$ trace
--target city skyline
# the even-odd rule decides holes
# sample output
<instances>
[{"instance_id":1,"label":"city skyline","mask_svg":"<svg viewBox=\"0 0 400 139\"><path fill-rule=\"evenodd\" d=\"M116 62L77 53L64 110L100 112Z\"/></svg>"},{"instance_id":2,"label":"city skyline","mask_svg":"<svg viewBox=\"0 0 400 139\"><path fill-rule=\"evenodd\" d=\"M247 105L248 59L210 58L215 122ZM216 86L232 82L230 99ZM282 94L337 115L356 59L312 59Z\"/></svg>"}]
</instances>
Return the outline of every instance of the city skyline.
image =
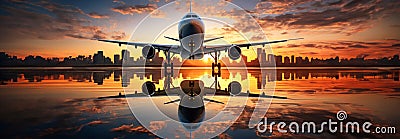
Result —
<instances>
[{"instance_id":1,"label":"city skyline","mask_svg":"<svg viewBox=\"0 0 400 139\"><path fill-rule=\"evenodd\" d=\"M386 0L359 1L355 0L331 1L261 1L257 0L243 1L209 1L193 0L193 11L203 17L219 19L226 21L236 29L242 31L251 42L270 40L277 40L302 37L306 39L293 42L271 45L274 54L281 55L311 56L321 58L327 58L338 56L345 58L350 58L359 55L369 55L368 58L380 58L384 55L391 56L399 52L400 44L400 20L398 12L400 1ZM171 2L172 7L155 10L172 1L153 1L149 0L139 1L126 1L122 0L110 1L97 1L94 7L91 2L80 2L62 0L58 1L1 1L3 7L0 11L3 24L0 25L2 34L8 34L1 37L0 50L19 57L24 57L28 54L39 55L46 57L59 57L82 54L89 55L98 50L103 50L104 54L112 58L111 54L118 53L127 46L118 47L112 44L102 43L90 39L110 39L143 42L151 42L155 39L152 35L157 34L163 29L162 27L180 20L183 15L189 10L186 2ZM224 36L224 41L230 43L238 43L244 41L243 37L239 37L232 29L210 23L205 21L206 29L206 38L210 38ZM254 22L244 21L231 6L226 6L230 3L237 5L254 17ZM177 27L173 27L163 34L172 37L177 37ZM154 21L150 24L139 24L142 19L156 10L149 18ZM131 36L136 26L147 31L137 36ZM158 38L155 43L175 44L175 42L162 38ZM248 24L259 23L263 33L253 26ZM140 56L140 50L131 52L133 56ZM255 59L250 54L248 59ZM217 8L215 3L222 7Z\"/></svg>"},{"instance_id":2,"label":"city skyline","mask_svg":"<svg viewBox=\"0 0 400 139\"><path fill-rule=\"evenodd\" d=\"M367 59L366 56L357 56L349 59L347 58L341 58L338 56L330 58L322 59L310 57L294 56L296 55L286 56L268 54L263 48L257 48L256 56L257 58L249 61L244 54L240 60L233 61L228 58L230 57L221 57L220 62L223 67L229 66L233 67L242 66L240 61L245 61L246 66L253 67L271 67L275 66L279 67L292 66L313 66L311 67L320 66L400 66L400 61L399 54L378 59ZM0 52L0 66L93 66L97 65L112 66L137 66L146 63L146 66L161 66L164 61L163 57L159 56L160 53L157 52L155 57L147 60L142 57L136 58L132 57L129 50L123 49L120 54L114 54L113 59L104 55L103 51L98 51L92 55L87 56L83 55L79 55L75 57L70 56L62 58L45 58L41 56L35 56L31 55L27 56L23 59L16 56L11 56L4 52ZM177 66L201 66L206 67L210 66L209 64L213 62L212 59L188 60L183 60L177 57L173 57L171 60Z\"/></svg>"},{"instance_id":3,"label":"city skyline","mask_svg":"<svg viewBox=\"0 0 400 139\"><path fill-rule=\"evenodd\" d=\"M98 85L103 85L105 80L111 80L115 82L120 82L121 87L127 87L131 84L131 80L135 79L144 80L151 79L152 82L158 84L166 79L161 74L161 70L150 70L149 72L129 71L123 73L122 70L101 70L96 72L84 70L75 72L59 70L52 70L44 73L32 71L0 71L3 75L0 79L0 85L6 85L9 83L17 83L25 80L29 82L41 82L47 80L66 80L80 82L92 82ZM390 79L394 81L400 81L400 76L399 71L382 71L375 73L363 74L358 72L346 71L338 71L336 72L320 70L278 70L276 72L270 72L260 73L260 71L255 69L249 69L250 73L244 73L239 70L233 70L231 71L223 70L224 74L221 75L221 80L229 80L231 75L234 77L236 76L240 76L242 81L246 80L249 78L256 78L256 84L258 90L268 82L291 80L304 80L322 78L336 79L347 78L354 78L358 80L367 80L371 78ZM191 74L190 69L176 71L171 77L174 79L178 79L201 78ZM208 70L201 69L203 70L194 70L202 73ZM224 72L230 72L227 74ZM212 74L206 72L207 74Z\"/></svg>"}]
</instances>

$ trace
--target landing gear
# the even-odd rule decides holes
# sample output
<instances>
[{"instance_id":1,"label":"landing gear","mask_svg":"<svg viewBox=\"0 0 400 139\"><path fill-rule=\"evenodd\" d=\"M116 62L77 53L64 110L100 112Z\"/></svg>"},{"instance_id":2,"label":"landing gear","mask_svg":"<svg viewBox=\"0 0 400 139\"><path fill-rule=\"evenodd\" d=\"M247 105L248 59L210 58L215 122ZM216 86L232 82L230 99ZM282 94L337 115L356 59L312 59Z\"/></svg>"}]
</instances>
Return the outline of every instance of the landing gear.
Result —
<instances>
[{"instance_id":1,"label":"landing gear","mask_svg":"<svg viewBox=\"0 0 400 139\"><path fill-rule=\"evenodd\" d=\"M221 63L216 63L218 64L212 63L212 74L213 78L215 76L221 77ZM217 69L214 68L217 67Z\"/></svg>"},{"instance_id":2,"label":"landing gear","mask_svg":"<svg viewBox=\"0 0 400 139\"><path fill-rule=\"evenodd\" d=\"M215 78L214 83L210 86L215 85L215 89L218 90L220 89L220 86L218 81L218 77L221 77L221 63L218 63L218 61L219 55L217 51L215 51L215 55L213 56L214 55L210 55L214 58L214 62L212 64L212 77L214 77ZM217 69L214 68L217 67Z\"/></svg>"},{"instance_id":3,"label":"landing gear","mask_svg":"<svg viewBox=\"0 0 400 139\"><path fill-rule=\"evenodd\" d=\"M212 74L213 78L215 76L221 77L221 63L218 63L218 58L219 56L217 51L216 50L214 57L213 55L214 61L212 64ZM215 68L215 67L217 67L217 72Z\"/></svg>"},{"instance_id":4,"label":"landing gear","mask_svg":"<svg viewBox=\"0 0 400 139\"><path fill-rule=\"evenodd\" d=\"M164 62L164 70L165 76L169 75L173 75L173 63L171 61L171 56L169 51L164 51L165 57L166 55L166 60L168 61ZM170 69L169 73L168 71L168 66Z\"/></svg>"},{"instance_id":5,"label":"landing gear","mask_svg":"<svg viewBox=\"0 0 400 139\"><path fill-rule=\"evenodd\" d=\"M164 89L170 89L170 83L171 77L172 77L174 73L173 68L174 66L172 62L171 61L171 56L169 51L164 51L165 57L166 55L166 59L167 61L163 63L164 67L164 75L166 78L167 83L165 83Z\"/></svg>"},{"instance_id":6,"label":"landing gear","mask_svg":"<svg viewBox=\"0 0 400 139\"><path fill-rule=\"evenodd\" d=\"M171 75L173 75L173 66L174 68L173 63L164 62L164 73L166 76L170 74ZM171 71L168 71L168 67L170 70Z\"/></svg>"}]
</instances>

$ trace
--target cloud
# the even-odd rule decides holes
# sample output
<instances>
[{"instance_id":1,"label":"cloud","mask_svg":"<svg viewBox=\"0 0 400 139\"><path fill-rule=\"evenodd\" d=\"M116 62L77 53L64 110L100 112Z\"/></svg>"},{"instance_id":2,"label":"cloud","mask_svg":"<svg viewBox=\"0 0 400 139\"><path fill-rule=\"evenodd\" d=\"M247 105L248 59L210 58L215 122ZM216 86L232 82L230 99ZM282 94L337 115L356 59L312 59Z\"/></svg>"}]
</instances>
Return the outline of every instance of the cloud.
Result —
<instances>
[{"instance_id":1,"label":"cloud","mask_svg":"<svg viewBox=\"0 0 400 139\"><path fill-rule=\"evenodd\" d=\"M336 41L316 42L312 42L300 44L293 44L272 46L276 54L283 55L301 55L305 56L312 55L316 55L319 57L332 57L339 56L343 58L351 58L363 55L363 58L367 56L371 58L379 58L391 56L399 54L400 46L400 40L392 39L387 40L362 41Z\"/></svg>"},{"instance_id":2,"label":"cloud","mask_svg":"<svg viewBox=\"0 0 400 139\"><path fill-rule=\"evenodd\" d=\"M1 9L7 14L0 15L1 22L0 25L0 33L9 34L0 38L3 41L9 41L23 39L37 39L50 40L67 38L88 39L103 39L111 37L112 38L124 37L122 31L118 35L114 33L109 34L106 30L107 28L95 25L93 25L91 19L93 18L100 19L109 18L108 15L96 13L97 12L86 13L82 10L72 5L66 5L44 1L35 2L21 1L8 1L6 5ZM37 12L44 9L46 12ZM7 6L12 5L14 6Z\"/></svg>"},{"instance_id":3,"label":"cloud","mask_svg":"<svg viewBox=\"0 0 400 139\"><path fill-rule=\"evenodd\" d=\"M380 46L380 48L386 48L393 49L400 50L400 44L396 43L398 44L394 44L387 46Z\"/></svg>"},{"instance_id":4,"label":"cloud","mask_svg":"<svg viewBox=\"0 0 400 139\"><path fill-rule=\"evenodd\" d=\"M114 3L124 4L126 3L120 0L113 0Z\"/></svg>"},{"instance_id":5,"label":"cloud","mask_svg":"<svg viewBox=\"0 0 400 139\"><path fill-rule=\"evenodd\" d=\"M97 26L83 26L77 30L80 32L75 32L67 34L66 35L66 36L74 38L83 39L103 39L107 38L107 34L104 32L103 32L101 27Z\"/></svg>"},{"instance_id":6,"label":"cloud","mask_svg":"<svg viewBox=\"0 0 400 139\"><path fill-rule=\"evenodd\" d=\"M134 132L149 133L150 133L145 127L141 126L133 126L133 124L129 125L122 125L118 127L114 128L111 129L112 132L130 132L128 133Z\"/></svg>"},{"instance_id":7,"label":"cloud","mask_svg":"<svg viewBox=\"0 0 400 139\"><path fill-rule=\"evenodd\" d=\"M320 31L350 35L372 27L374 23L374 21L379 20L388 15L394 13L400 4L400 1L382 0L334 0L330 1L292 0L285 0L283 1L274 0L270 1L263 1L259 2L254 10L253 10L258 21L264 29L271 28L280 28L298 30L311 29L307 31Z\"/></svg>"},{"instance_id":8,"label":"cloud","mask_svg":"<svg viewBox=\"0 0 400 139\"><path fill-rule=\"evenodd\" d=\"M111 36L112 39L117 40L121 40L125 38L126 38L126 36L125 32L114 32L114 35Z\"/></svg>"},{"instance_id":9,"label":"cloud","mask_svg":"<svg viewBox=\"0 0 400 139\"><path fill-rule=\"evenodd\" d=\"M391 25L390 27L396 28L400 28L400 25Z\"/></svg>"},{"instance_id":10,"label":"cloud","mask_svg":"<svg viewBox=\"0 0 400 139\"><path fill-rule=\"evenodd\" d=\"M363 53L358 55L357 54L356 58L365 58L371 54L365 53Z\"/></svg>"},{"instance_id":11,"label":"cloud","mask_svg":"<svg viewBox=\"0 0 400 139\"><path fill-rule=\"evenodd\" d=\"M101 124L110 123L106 121L96 120L94 121L92 121L86 124L89 126L97 125Z\"/></svg>"},{"instance_id":12,"label":"cloud","mask_svg":"<svg viewBox=\"0 0 400 139\"><path fill-rule=\"evenodd\" d=\"M86 14L92 18L100 19L103 18L109 18L109 16L107 15L101 14L94 12Z\"/></svg>"},{"instance_id":13,"label":"cloud","mask_svg":"<svg viewBox=\"0 0 400 139\"><path fill-rule=\"evenodd\" d=\"M357 45L353 45L347 46L350 48L370 48L367 46L361 45L359 44L355 44Z\"/></svg>"},{"instance_id":14,"label":"cloud","mask_svg":"<svg viewBox=\"0 0 400 139\"><path fill-rule=\"evenodd\" d=\"M320 53L314 52L303 52L299 54L308 55L316 55Z\"/></svg>"},{"instance_id":15,"label":"cloud","mask_svg":"<svg viewBox=\"0 0 400 139\"><path fill-rule=\"evenodd\" d=\"M111 9L112 11L125 15L142 14L140 13L150 12L158 8L157 7L157 6L152 4L144 5L134 5L136 6L127 5L123 4L125 5L118 6Z\"/></svg>"},{"instance_id":16,"label":"cloud","mask_svg":"<svg viewBox=\"0 0 400 139\"><path fill-rule=\"evenodd\" d=\"M347 47L339 46L332 45L316 44L289 44L285 46L280 46L275 48L309 48L324 49L328 49L337 50L344 49Z\"/></svg>"}]
</instances>

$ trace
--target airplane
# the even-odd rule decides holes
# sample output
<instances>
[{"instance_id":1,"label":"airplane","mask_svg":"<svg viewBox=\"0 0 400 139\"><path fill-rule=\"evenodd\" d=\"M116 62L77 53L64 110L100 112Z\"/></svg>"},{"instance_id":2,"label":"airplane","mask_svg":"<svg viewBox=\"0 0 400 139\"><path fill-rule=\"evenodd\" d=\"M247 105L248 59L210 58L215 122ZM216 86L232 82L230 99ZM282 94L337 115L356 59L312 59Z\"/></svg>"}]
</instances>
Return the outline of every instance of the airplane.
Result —
<instances>
[{"instance_id":1,"label":"airplane","mask_svg":"<svg viewBox=\"0 0 400 139\"><path fill-rule=\"evenodd\" d=\"M241 92L242 88L240 83L236 81L232 81L228 86L227 90L222 90L204 86L204 82L200 80L183 80L178 87L171 88L167 88L164 90L156 90L155 84L150 81L143 83L141 88L143 93L134 94L130 94L122 95L120 92L118 95L112 96L98 97L98 99L126 98L137 97L149 97L172 96L179 96L178 99L163 103L166 105L174 103L179 102L177 114L179 121L182 125L190 134L196 130L200 127L204 119L206 113L204 100L212 103L225 104L224 102L219 101L208 98L205 96L224 96L253 97L265 98L284 99L288 99L287 97L281 96L273 96L262 94L255 94L248 92L247 93Z\"/></svg>"},{"instance_id":2,"label":"airplane","mask_svg":"<svg viewBox=\"0 0 400 139\"><path fill-rule=\"evenodd\" d=\"M298 38L263 42L232 44L207 45L208 42L224 38L221 37L205 39L204 34L205 33L204 24L200 16L193 12L192 11L192 3L190 1L190 11L179 21L178 30L179 38L175 38L164 36L167 39L179 42L179 45L165 44L159 44L135 42L129 42L114 40L107 40L99 39L98 41L113 43L120 45L129 45L137 47L142 47L142 56L147 59L151 59L156 55L155 50L163 51L166 56L166 63L164 63L164 70L166 71L168 66L171 68L171 72L173 72L173 63L171 63L171 53L180 55L184 59L202 59L206 54L210 54L214 59L214 63L212 63L213 75L214 77L214 67L218 67L218 72L216 75L220 76L221 65L218 61L219 53L222 51L228 51L229 59L236 60L241 57L241 48L246 47L248 50L250 46L266 45L269 44L285 42L292 40L298 40L304 38ZM164 87L165 90L156 90L155 86L153 82L145 82L142 86L143 94L132 94L112 96L103 97L99 97L99 99L112 98L119 98L145 96L152 96L150 97L173 95L178 95L179 99L174 100L164 103L165 105L177 102L179 102L178 114L179 120L186 129L191 132L195 130L200 126L205 114L204 101L207 101L215 103L224 104L223 102L206 98L207 94L211 94L219 96L238 96L257 97L283 99L287 99L286 97L274 96L270 96L263 94L253 94L248 91L247 93L241 92L242 88L239 82L234 81L229 84L227 90L218 89L217 84L219 84L217 80L217 76L215 76L215 82L209 87L205 87L203 82L200 80L185 80L181 82L180 87L176 87L170 88L171 73L169 73L165 79L167 87ZM212 88L213 84L216 88ZM213 52L215 56L211 55Z\"/></svg>"},{"instance_id":3,"label":"airplane","mask_svg":"<svg viewBox=\"0 0 400 139\"><path fill-rule=\"evenodd\" d=\"M212 63L212 68L216 67L221 68L221 64L218 63L219 53L222 51L228 51L228 55L230 59L235 60L239 59L241 56L241 49L245 46L248 50L250 46L257 46L262 45L263 47L268 44L278 43L285 42L292 40L298 40L304 38L298 38L281 40L261 42L248 43L232 44L219 44L215 45L207 44L205 43L224 38L223 36L214 38L207 39L206 40L204 36L205 32L205 27L201 17L192 11L192 3L190 0L190 8L189 12L180 21L178 26L178 30L179 38L175 38L164 36L167 40L168 39L179 42L179 45L165 44L144 43L138 42L130 42L114 40L110 40L98 39L98 41L113 43L120 45L129 45L137 47L142 47L142 56L147 59L151 59L156 55L155 50L164 51L167 60L164 64L165 71L169 67L173 70L173 63L171 63L171 54L178 54L184 59L202 59L204 55L209 54L214 58L214 63ZM214 52L214 56L211 55Z\"/></svg>"}]
</instances>

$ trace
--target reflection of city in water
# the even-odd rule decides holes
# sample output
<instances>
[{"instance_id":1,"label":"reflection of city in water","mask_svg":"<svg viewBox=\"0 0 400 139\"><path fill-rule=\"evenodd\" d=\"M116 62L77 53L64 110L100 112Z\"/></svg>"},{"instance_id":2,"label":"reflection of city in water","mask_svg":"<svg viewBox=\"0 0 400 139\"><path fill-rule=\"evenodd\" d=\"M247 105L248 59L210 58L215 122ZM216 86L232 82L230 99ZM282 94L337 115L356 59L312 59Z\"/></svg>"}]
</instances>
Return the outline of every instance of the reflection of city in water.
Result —
<instances>
[{"instance_id":1,"label":"reflection of city in water","mask_svg":"<svg viewBox=\"0 0 400 139\"><path fill-rule=\"evenodd\" d=\"M2 97L1 104L6 105L0 113L0 125L5 128L0 133L8 136L25 138L54 137L67 137L78 138L88 135L99 138L114 138L118 137L147 138L156 137L140 124L132 115L125 98L105 99L95 99L104 96L116 96L120 92L124 91L122 85L139 92L142 84L147 81L153 81L157 88L163 87L164 82L163 71L151 68L143 72L133 69L123 71L117 68L105 69L37 69L29 70L19 69L0 70L0 88ZM250 91L254 92L263 85L261 84L276 81L275 94L273 95L287 97L287 99L273 99L270 107L265 115L270 122L289 121L313 121L320 123L330 117L335 117L336 111L343 110L349 113L349 119L353 121L372 121L377 126L395 126L398 130L398 113L394 112L399 104L399 69L381 68L377 69L332 69L314 68L312 69L277 69L275 75L270 72L260 73L260 69L248 69L248 73L244 73L239 70L223 70L220 79L222 89L226 88L231 79L250 83ZM218 136L240 138L250 137L254 138L271 135L260 134L253 129L249 129L247 125L254 109L254 98L250 98L238 120L225 132ZM183 69L173 71L173 80L194 79L213 79L209 68L199 69ZM153 100L164 113L172 117L176 116L177 111L174 104L164 105L164 103L171 100L167 97L153 97ZM213 103L208 103L205 108L206 114L211 116L220 112L224 105ZM318 138L319 136L304 134L281 134L274 129L273 137L293 137ZM361 134L365 138L380 138L383 136L376 134ZM212 99L227 103L228 98L219 96ZM342 137L342 134L326 134L325 137L332 138ZM140 98L132 99L133 103L141 102ZM359 137L358 134L349 134L348 137ZM236 109L230 109L234 113L241 113ZM158 121L161 126L164 121ZM399 136L395 134L387 137Z\"/></svg>"},{"instance_id":2,"label":"reflection of city in water","mask_svg":"<svg viewBox=\"0 0 400 139\"><path fill-rule=\"evenodd\" d=\"M158 69L149 69L144 72L140 72L134 69L121 71L120 69L112 70L45 70L0 70L0 80L2 85L11 84L17 84L20 82L40 82L48 80L65 80L71 82L81 82L94 83L98 85L103 85L105 80L112 80L113 82L120 83L122 87L128 87L132 82L130 81L134 79L143 80L149 80L158 84L166 79L162 76L162 71ZM252 84L252 86L257 86L257 90L261 88L261 85L265 85L264 79L267 82L293 80L303 80L323 78L326 79L332 79L353 78L359 80L367 80L371 78L376 79L386 79L395 81L399 81L399 70L355 70L347 69L349 70L321 69L298 69L300 70L292 69L278 69L275 73L270 70L265 70L262 74L260 69L248 69L248 73L240 72L243 70L231 70L223 69L220 79L225 80L239 76L241 81L251 78L257 80L257 85ZM186 69L175 70L172 78L175 79L179 78L184 79L195 79L203 76L207 76L211 77L211 71L206 68L202 69L188 68Z\"/></svg>"}]
</instances>

